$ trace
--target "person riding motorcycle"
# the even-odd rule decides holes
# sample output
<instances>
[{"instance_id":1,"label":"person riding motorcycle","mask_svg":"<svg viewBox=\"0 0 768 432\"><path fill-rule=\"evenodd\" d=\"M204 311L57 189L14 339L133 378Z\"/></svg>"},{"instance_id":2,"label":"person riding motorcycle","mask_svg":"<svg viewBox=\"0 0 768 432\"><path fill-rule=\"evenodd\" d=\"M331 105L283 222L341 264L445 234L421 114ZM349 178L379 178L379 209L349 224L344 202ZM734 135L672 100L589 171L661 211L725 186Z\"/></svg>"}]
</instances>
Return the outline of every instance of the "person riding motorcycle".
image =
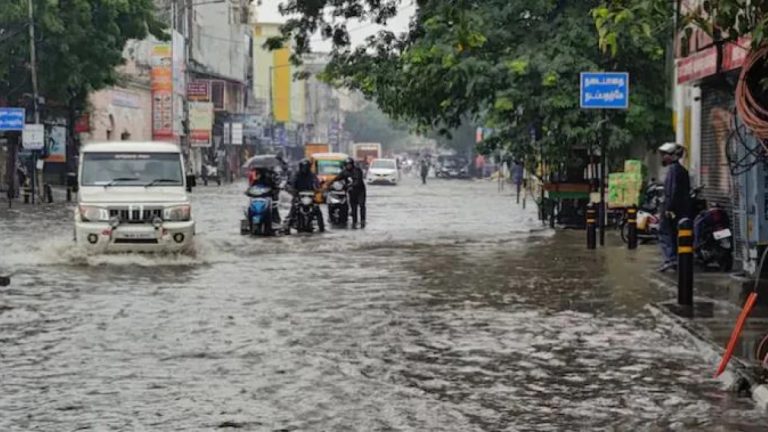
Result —
<instances>
[{"instance_id":1,"label":"person riding motorcycle","mask_svg":"<svg viewBox=\"0 0 768 432\"><path fill-rule=\"evenodd\" d=\"M270 188L272 192L273 209L272 216L272 220L276 223L280 223L280 216L278 208L279 196L280 189L279 186L279 180L276 173L272 170L267 168L252 168L248 175L249 188L255 186L260 186Z\"/></svg>"},{"instance_id":2,"label":"person riding motorcycle","mask_svg":"<svg viewBox=\"0 0 768 432\"><path fill-rule=\"evenodd\" d=\"M290 233L290 227L295 222L296 212L298 211L299 197L299 192L316 191L321 186L318 178L311 170L311 162L307 159L302 159L299 163L299 167L298 171L291 180L288 185L290 192L294 194L293 202L288 216L285 221L284 230L286 234ZM318 214L319 224L322 223L322 215ZM319 207L316 207L316 211L319 213L320 211Z\"/></svg>"},{"instance_id":3,"label":"person riding motorcycle","mask_svg":"<svg viewBox=\"0 0 768 432\"><path fill-rule=\"evenodd\" d=\"M365 228L366 224L366 202L367 192L365 184L365 176L362 169L356 165L354 159L350 157L346 159L343 170L328 184L332 184L336 181L344 181L348 186L347 190L352 218L352 227L357 229L358 217L358 208L360 219L360 228Z\"/></svg>"}]
</instances>

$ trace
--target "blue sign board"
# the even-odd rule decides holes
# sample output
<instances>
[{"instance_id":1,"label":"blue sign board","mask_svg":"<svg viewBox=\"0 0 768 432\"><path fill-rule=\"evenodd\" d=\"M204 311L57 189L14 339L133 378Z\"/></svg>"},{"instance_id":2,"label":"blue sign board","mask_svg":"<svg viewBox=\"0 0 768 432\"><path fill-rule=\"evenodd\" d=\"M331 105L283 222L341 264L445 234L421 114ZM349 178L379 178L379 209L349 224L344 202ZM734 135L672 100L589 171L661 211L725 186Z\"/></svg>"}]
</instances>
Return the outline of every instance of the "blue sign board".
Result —
<instances>
[{"instance_id":1,"label":"blue sign board","mask_svg":"<svg viewBox=\"0 0 768 432\"><path fill-rule=\"evenodd\" d=\"M587 72L581 73L580 88L580 106L584 109L627 109L629 105L629 74L622 72L600 72L594 73Z\"/></svg>"},{"instance_id":2,"label":"blue sign board","mask_svg":"<svg viewBox=\"0 0 768 432\"><path fill-rule=\"evenodd\" d=\"M0 107L0 131L21 131L24 129L25 117L25 110L22 108L14 108Z\"/></svg>"}]
</instances>

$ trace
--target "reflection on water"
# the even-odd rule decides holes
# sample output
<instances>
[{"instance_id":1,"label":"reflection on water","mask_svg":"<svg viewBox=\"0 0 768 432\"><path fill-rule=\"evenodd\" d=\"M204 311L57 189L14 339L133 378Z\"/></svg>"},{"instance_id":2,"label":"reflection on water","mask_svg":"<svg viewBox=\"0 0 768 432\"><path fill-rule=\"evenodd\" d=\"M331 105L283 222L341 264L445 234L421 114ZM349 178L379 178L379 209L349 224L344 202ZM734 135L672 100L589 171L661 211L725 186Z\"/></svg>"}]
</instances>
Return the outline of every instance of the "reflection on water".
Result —
<instances>
[{"instance_id":1,"label":"reflection on water","mask_svg":"<svg viewBox=\"0 0 768 432\"><path fill-rule=\"evenodd\" d=\"M245 200L239 187L197 189L194 211L198 224L197 253L193 256L87 256L71 245L71 212L62 205L0 212L0 265L14 272L14 284L0 293L0 383L0 430L207 430L230 427L245 430L410 430L465 431L518 430L552 431L573 430L763 430L767 419L750 404L722 392L693 346L644 310L645 304L667 297L640 281L643 263L635 263L618 248L606 254L585 255L580 233L541 231L534 217L495 192L496 184L447 181L369 189L370 223L366 231L338 230L325 235L255 239L238 235L238 219Z\"/></svg>"}]
</instances>

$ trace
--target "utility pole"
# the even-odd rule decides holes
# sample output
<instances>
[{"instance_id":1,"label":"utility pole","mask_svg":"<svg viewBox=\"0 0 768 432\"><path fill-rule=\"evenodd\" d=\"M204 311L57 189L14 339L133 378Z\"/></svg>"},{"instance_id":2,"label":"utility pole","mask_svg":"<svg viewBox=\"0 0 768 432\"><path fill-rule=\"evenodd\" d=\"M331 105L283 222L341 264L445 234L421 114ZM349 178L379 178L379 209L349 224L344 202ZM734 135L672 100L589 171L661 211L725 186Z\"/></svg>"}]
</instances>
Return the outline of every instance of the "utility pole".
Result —
<instances>
[{"instance_id":1,"label":"utility pole","mask_svg":"<svg viewBox=\"0 0 768 432\"><path fill-rule=\"evenodd\" d=\"M38 84L36 60L35 28L34 19L33 0L28 0L28 18L30 53L30 63L32 79L33 95L33 113L36 125L40 122L40 118L38 106L39 95L38 92Z\"/></svg>"},{"instance_id":2,"label":"utility pole","mask_svg":"<svg viewBox=\"0 0 768 432\"><path fill-rule=\"evenodd\" d=\"M33 90L33 106L34 124L40 124L40 116L38 104L39 98L36 59L35 28L34 17L33 0L28 0L28 21L29 33L31 77ZM30 171L31 185L31 201L34 205L36 196L35 186L37 175L37 150L33 150L32 166Z\"/></svg>"}]
</instances>

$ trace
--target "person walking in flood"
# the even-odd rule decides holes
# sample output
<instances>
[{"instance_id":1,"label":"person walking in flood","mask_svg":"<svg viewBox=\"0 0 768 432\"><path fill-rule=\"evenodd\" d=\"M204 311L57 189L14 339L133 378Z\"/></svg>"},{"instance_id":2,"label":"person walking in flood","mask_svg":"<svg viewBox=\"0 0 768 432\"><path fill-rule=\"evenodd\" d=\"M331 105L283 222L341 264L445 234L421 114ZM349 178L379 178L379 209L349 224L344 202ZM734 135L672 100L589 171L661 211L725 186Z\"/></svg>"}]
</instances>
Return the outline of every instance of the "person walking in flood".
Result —
<instances>
[{"instance_id":1,"label":"person walking in flood","mask_svg":"<svg viewBox=\"0 0 768 432\"><path fill-rule=\"evenodd\" d=\"M679 163L685 151L683 147L675 143L667 143L658 148L662 158L662 164L667 168L667 172L664 187L664 201L662 205L659 239L664 261L658 271L664 272L670 269L677 269L677 227L680 220L684 218L690 217L690 180L688 171Z\"/></svg>"}]
</instances>

